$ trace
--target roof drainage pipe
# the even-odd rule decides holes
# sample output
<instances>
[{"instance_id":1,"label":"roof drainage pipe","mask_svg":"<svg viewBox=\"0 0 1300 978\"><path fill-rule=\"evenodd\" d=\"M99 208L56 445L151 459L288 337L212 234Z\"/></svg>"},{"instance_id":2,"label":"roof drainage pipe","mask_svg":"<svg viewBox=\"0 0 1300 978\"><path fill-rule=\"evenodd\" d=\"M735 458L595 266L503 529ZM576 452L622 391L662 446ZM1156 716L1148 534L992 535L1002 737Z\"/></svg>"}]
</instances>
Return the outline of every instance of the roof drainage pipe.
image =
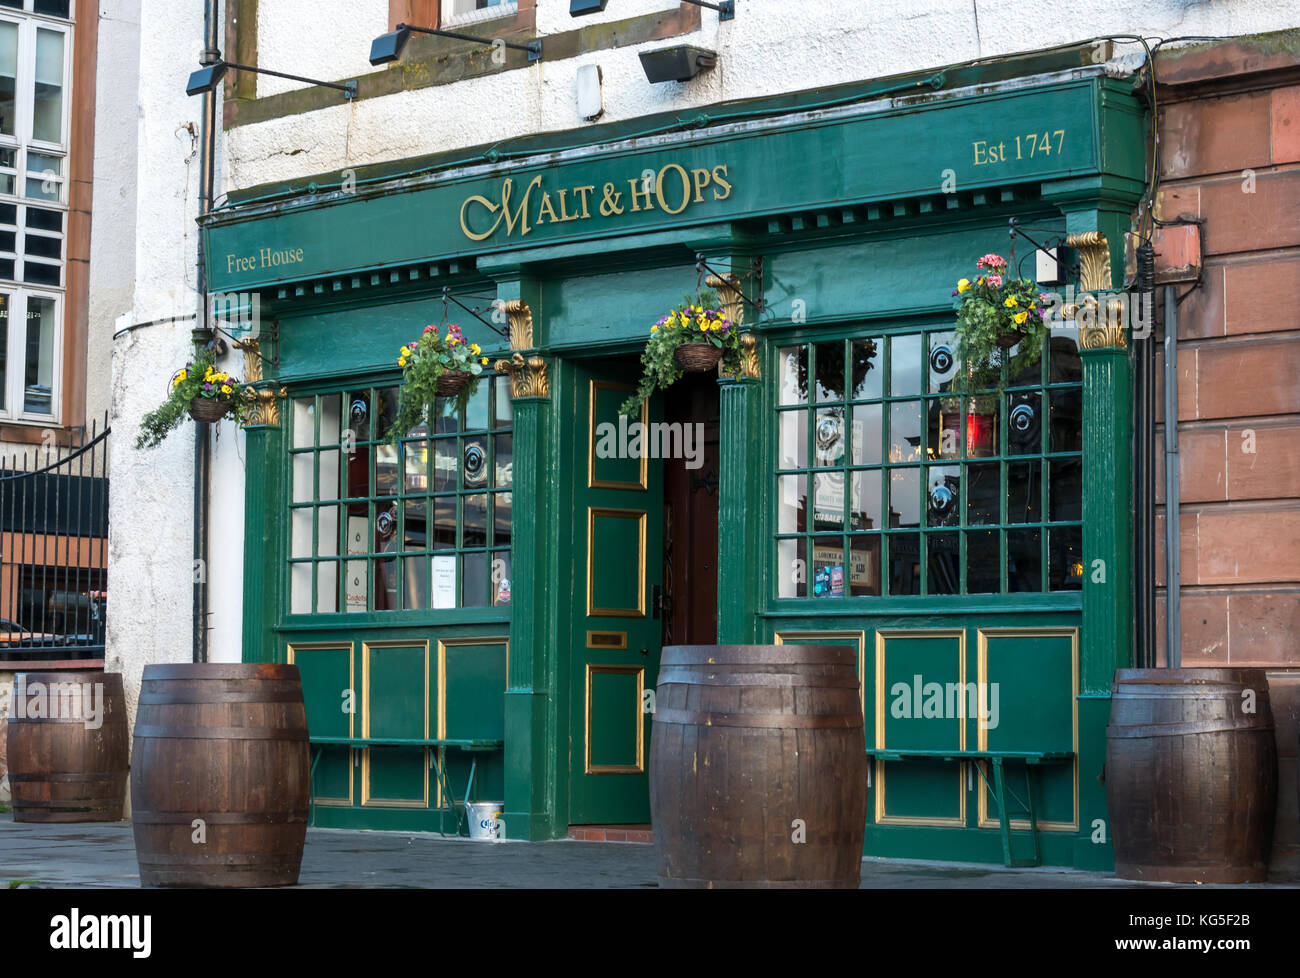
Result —
<instances>
[{"instance_id":1,"label":"roof drainage pipe","mask_svg":"<svg viewBox=\"0 0 1300 978\"><path fill-rule=\"evenodd\" d=\"M1165 522L1166 596L1166 666L1172 669L1181 668L1181 650L1179 520L1180 502L1178 426L1177 319L1177 301L1175 287L1166 285L1164 292L1164 420L1166 496Z\"/></svg>"},{"instance_id":2,"label":"roof drainage pipe","mask_svg":"<svg viewBox=\"0 0 1300 978\"><path fill-rule=\"evenodd\" d=\"M211 457L210 424L196 421L193 472L193 556L194 560L192 662L206 662L208 657L207 643L209 492ZM216 86L203 94L200 133L200 178L199 211L201 217L210 212L213 200ZM205 251L203 235L197 236L196 289L200 308L194 334L195 346L202 348L213 341L206 287ZM221 57L218 48L219 0L205 0L204 17L204 49L200 62L205 65L214 63Z\"/></svg>"}]
</instances>

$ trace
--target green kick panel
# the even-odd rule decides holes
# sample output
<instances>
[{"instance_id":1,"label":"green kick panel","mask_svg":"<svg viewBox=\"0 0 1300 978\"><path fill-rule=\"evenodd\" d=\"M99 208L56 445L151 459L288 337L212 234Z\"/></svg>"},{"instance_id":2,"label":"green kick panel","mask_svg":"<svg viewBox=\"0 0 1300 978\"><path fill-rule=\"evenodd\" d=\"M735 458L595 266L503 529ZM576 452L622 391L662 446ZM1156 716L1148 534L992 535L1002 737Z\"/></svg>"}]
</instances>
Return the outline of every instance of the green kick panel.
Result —
<instances>
[{"instance_id":1,"label":"green kick panel","mask_svg":"<svg viewBox=\"0 0 1300 978\"><path fill-rule=\"evenodd\" d=\"M322 648L294 647L293 661L299 668L303 690L309 732L312 736L331 737L354 737L354 713L347 712L345 707L359 708L354 691L352 697L347 695L353 688L351 643L339 646ZM351 805L353 797L353 753L347 746L312 747L313 758L320 752L313 777L315 802L319 805Z\"/></svg>"},{"instance_id":2,"label":"green kick panel","mask_svg":"<svg viewBox=\"0 0 1300 978\"><path fill-rule=\"evenodd\" d=\"M892 749L960 749L963 745L963 723L958 717L944 716L942 691L938 699L927 694L935 683L945 690L947 684L964 682L961 634L918 637L896 637L887 634L878 639L876 671L879 685L873 690L876 715L877 746ZM881 764L876 767L877 814L880 821L900 819L964 821L964 786L961 765L936 761L911 761L904 763Z\"/></svg>"},{"instance_id":3,"label":"green kick panel","mask_svg":"<svg viewBox=\"0 0 1300 978\"><path fill-rule=\"evenodd\" d=\"M436 679L429 668L427 645L411 643L398 646L372 645L368 647L369 662L363 680L363 736L378 738L406 738L421 739L430 736L428 709L436 692L431 688ZM363 783L363 804L421 807L434 802L429 790L427 751L421 749L382 748L367 751L362 763L364 782L368 763L368 785Z\"/></svg>"},{"instance_id":4,"label":"green kick panel","mask_svg":"<svg viewBox=\"0 0 1300 978\"><path fill-rule=\"evenodd\" d=\"M1028 636L1003 636L987 635L986 675L989 686L989 727L986 733L987 750L1074 750L1074 643L1070 635ZM1073 825L1075 784L1074 765L1043 765L1035 770L1035 813L1040 825ZM1007 763L1007 784L1020 798L1024 798L1024 766L1018 763ZM981 781L980 790L985 796L986 828L996 824L997 810L987 789ZM996 718L993 711L993 687L997 685ZM1012 800L1012 815L1023 809Z\"/></svg>"},{"instance_id":5,"label":"green kick panel","mask_svg":"<svg viewBox=\"0 0 1300 978\"><path fill-rule=\"evenodd\" d=\"M449 739L480 739L503 740L505 735L505 693L507 676L507 645L503 642L473 641L444 645L445 711L445 737ZM505 769L503 753L498 751L469 753L450 748L446 753L447 774L457 802L462 802L472 763L477 759L470 801L504 801Z\"/></svg>"}]
</instances>

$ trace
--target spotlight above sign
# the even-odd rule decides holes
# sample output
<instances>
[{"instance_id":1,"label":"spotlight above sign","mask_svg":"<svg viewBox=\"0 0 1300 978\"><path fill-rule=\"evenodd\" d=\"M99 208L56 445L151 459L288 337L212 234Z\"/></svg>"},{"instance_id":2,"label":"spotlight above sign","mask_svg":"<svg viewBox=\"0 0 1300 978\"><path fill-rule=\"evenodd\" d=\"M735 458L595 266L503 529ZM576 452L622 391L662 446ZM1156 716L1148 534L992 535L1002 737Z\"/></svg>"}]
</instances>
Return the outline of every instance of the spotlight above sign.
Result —
<instances>
[{"instance_id":1,"label":"spotlight above sign","mask_svg":"<svg viewBox=\"0 0 1300 978\"><path fill-rule=\"evenodd\" d=\"M712 3L705 0L681 0L684 2L718 11L720 21L727 21L735 18L735 0L722 0L718 3ZM605 11L607 0L570 0L570 12L573 17Z\"/></svg>"},{"instance_id":2,"label":"spotlight above sign","mask_svg":"<svg viewBox=\"0 0 1300 978\"><path fill-rule=\"evenodd\" d=\"M540 40L534 40L524 44L509 42L499 38L487 38L456 32L399 23L392 32L380 36L373 41L369 59L372 65L377 66L393 62L399 59L404 48L410 39L411 32L437 36L447 37L488 46L499 46L510 49L526 51L530 62L539 60L542 55L542 45Z\"/></svg>"},{"instance_id":3,"label":"spotlight above sign","mask_svg":"<svg viewBox=\"0 0 1300 978\"><path fill-rule=\"evenodd\" d=\"M191 96L213 91L229 69L240 71L248 71L293 80L342 91L345 98L351 100L357 96L357 81L352 80L342 84L334 83L221 60L217 60L200 68L192 73L188 79L186 93Z\"/></svg>"}]
</instances>

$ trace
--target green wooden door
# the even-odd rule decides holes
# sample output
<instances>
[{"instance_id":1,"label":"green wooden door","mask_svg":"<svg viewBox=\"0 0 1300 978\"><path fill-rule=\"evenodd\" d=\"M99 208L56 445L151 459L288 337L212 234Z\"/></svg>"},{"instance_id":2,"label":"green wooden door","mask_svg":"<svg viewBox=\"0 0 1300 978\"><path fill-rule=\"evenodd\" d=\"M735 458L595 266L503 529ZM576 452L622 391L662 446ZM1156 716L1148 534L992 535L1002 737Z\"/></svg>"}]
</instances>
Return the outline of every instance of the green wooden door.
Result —
<instances>
[{"instance_id":1,"label":"green wooden door","mask_svg":"<svg viewBox=\"0 0 1300 978\"><path fill-rule=\"evenodd\" d=\"M628 457L633 451L645 455L635 443L634 419L620 419L618 407L634 389L635 367L604 361L577 368L573 393L575 485L572 521L574 592L570 603L573 624L570 657L570 824L645 823L649 821L647 766L652 715L646 708L646 690L654 690L661 649L662 621L656 598L662 586L663 514L662 464L656 459ZM642 409L641 425L651 422L658 403L653 401Z\"/></svg>"}]
</instances>

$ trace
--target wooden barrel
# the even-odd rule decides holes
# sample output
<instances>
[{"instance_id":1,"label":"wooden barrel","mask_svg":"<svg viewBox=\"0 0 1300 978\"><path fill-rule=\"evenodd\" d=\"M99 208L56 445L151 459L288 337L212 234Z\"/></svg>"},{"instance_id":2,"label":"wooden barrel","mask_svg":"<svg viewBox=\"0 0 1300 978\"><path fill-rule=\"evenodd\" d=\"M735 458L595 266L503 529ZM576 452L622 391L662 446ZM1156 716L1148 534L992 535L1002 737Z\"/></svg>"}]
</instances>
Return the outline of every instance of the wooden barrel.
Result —
<instances>
[{"instance_id":1,"label":"wooden barrel","mask_svg":"<svg viewBox=\"0 0 1300 978\"><path fill-rule=\"evenodd\" d=\"M1238 883L1266 881L1275 820L1278 777L1277 751L1266 675L1263 669L1223 668L1219 669L1129 669L1116 671L1113 683L1105 778L1117 875L1124 879L1176 882Z\"/></svg>"},{"instance_id":2,"label":"wooden barrel","mask_svg":"<svg viewBox=\"0 0 1300 978\"><path fill-rule=\"evenodd\" d=\"M306 717L298 667L291 665L249 664L204 664L196 665L153 665L145 667L135 727L131 777L132 818L141 882L143 886L248 887L291 885L297 883L305 838L309 799L309 749Z\"/></svg>"},{"instance_id":3,"label":"wooden barrel","mask_svg":"<svg viewBox=\"0 0 1300 978\"><path fill-rule=\"evenodd\" d=\"M84 672L30 672L17 674L6 738L14 820L18 822L72 823L122 820L128 768L128 726L121 674L88 671Z\"/></svg>"},{"instance_id":4,"label":"wooden barrel","mask_svg":"<svg viewBox=\"0 0 1300 978\"><path fill-rule=\"evenodd\" d=\"M650 800L661 887L857 888L860 880L867 801L867 770L856 651L842 646L786 645L778 646L681 646L664 648L659 672L650 753Z\"/></svg>"}]
</instances>

